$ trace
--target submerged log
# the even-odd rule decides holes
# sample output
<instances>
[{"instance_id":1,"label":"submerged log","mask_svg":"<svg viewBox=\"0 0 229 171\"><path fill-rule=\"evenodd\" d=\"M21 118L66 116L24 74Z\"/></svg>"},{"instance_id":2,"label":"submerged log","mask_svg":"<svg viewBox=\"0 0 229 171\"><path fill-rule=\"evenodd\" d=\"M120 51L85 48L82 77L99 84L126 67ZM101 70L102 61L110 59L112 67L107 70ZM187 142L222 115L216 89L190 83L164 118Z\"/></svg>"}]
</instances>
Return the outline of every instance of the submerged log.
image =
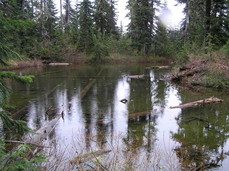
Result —
<instances>
[{"instance_id":1,"label":"submerged log","mask_svg":"<svg viewBox=\"0 0 229 171\"><path fill-rule=\"evenodd\" d=\"M129 75L128 78L133 79L143 79L147 76L143 75Z\"/></svg>"},{"instance_id":2,"label":"submerged log","mask_svg":"<svg viewBox=\"0 0 229 171\"><path fill-rule=\"evenodd\" d=\"M24 142L32 144L40 144L54 129L61 117L63 117L63 115L57 115L55 118L48 122L42 127L35 132L36 133L31 136L28 136L24 138Z\"/></svg>"},{"instance_id":3,"label":"submerged log","mask_svg":"<svg viewBox=\"0 0 229 171\"><path fill-rule=\"evenodd\" d=\"M142 116L146 116L152 113L150 112L152 111L143 111L145 112L141 112L133 113L128 115L128 120L133 120L137 118ZM106 121L107 124L111 123L113 120L114 119L110 119L108 122L108 120L100 119L95 122L98 124L102 124Z\"/></svg>"},{"instance_id":4,"label":"submerged log","mask_svg":"<svg viewBox=\"0 0 229 171\"><path fill-rule=\"evenodd\" d=\"M89 91L96 81L96 79L93 79L89 81L89 82L81 92L80 95L80 99L83 99L86 95L88 91ZM102 68L97 74L96 77L100 76L103 70Z\"/></svg>"},{"instance_id":5,"label":"submerged log","mask_svg":"<svg viewBox=\"0 0 229 171\"><path fill-rule=\"evenodd\" d=\"M28 106L27 105L23 107L15 112L11 115L12 119L20 119L20 115L24 113L28 110ZM50 91L46 92L41 95L43 97L47 97L51 94L59 87L62 85L63 85L64 82L61 82L61 83L52 88Z\"/></svg>"},{"instance_id":6,"label":"submerged log","mask_svg":"<svg viewBox=\"0 0 229 171\"><path fill-rule=\"evenodd\" d=\"M172 109L175 108L182 108L195 107L200 106L205 104L216 103L223 102L223 100L218 98L213 97L206 99L197 101L184 104L176 106L169 107Z\"/></svg>"},{"instance_id":7,"label":"submerged log","mask_svg":"<svg viewBox=\"0 0 229 171\"><path fill-rule=\"evenodd\" d=\"M111 152L111 150L97 150L99 151L83 154L85 155L79 156L77 157L72 160L70 160L70 164L73 165L79 165L83 163L85 163L97 157L107 153Z\"/></svg>"}]
</instances>

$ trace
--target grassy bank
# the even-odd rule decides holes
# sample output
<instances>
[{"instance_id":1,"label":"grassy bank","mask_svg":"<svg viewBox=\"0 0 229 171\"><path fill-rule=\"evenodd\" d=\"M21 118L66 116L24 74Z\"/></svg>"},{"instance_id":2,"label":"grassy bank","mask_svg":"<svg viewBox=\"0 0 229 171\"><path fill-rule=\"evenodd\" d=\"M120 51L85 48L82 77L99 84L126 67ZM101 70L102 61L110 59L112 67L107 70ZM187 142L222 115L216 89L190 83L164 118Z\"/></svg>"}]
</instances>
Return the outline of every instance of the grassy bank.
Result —
<instances>
[{"instance_id":1,"label":"grassy bank","mask_svg":"<svg viewBox=\"0 0 229 171\"><path fill-rule=\"evenodd\" d=\"M188 55L188 59L185 64L180 64L176 69L175 74L173 74L172 79L174 81L183 84L187 86L201 86L219 89L229 89L229 56L225 53L219 51L210 54L200 55L201 56L192 55Z\"/></svg>"}]
</instances>

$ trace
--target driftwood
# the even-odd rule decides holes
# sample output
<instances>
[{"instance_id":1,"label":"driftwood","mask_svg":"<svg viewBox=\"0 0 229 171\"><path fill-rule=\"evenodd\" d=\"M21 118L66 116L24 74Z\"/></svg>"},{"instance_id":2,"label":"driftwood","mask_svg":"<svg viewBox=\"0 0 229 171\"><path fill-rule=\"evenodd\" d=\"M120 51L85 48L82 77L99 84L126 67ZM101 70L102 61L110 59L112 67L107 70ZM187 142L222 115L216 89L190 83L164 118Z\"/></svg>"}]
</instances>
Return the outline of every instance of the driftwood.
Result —
<instances>
[{"instance_id":1,"label":"driftwood","mask_svg":"<svg viewBox=\"0 0 229 171\"><path fill-rule=\"evenodd\" d=\"M128 78L133 79L143 79L147 76L143 75L129 75Z\"/></svg>"},{"instance_id":2,"label":"driftwood","mask_svg":"<svg viewBox=\"0 0 229 171\"><path fill-rule=\"evenodd\" d=\"M212 97L207 99L197 101L184 104L176 106L170 107L171 109L176 108L182 108L195 107L200 106L205 104L216 103L223 102L223 100L218 98Z\"/></svg>"},{"instance_id":3,"label":"driftwood","mask_svg":"<svg viewBox=\"0 0 229 171\"><path fill-rule=\"evenodd\" d=\"M70 160L70 163L73 165L79 165L83 163L85 163L97 157L107 153L111 152L111 150L99 150L99 151L88 153L81 156L79 156L75 158L72 160Z\"/></svg>"},{"instance_id":4,"label":"driftwood","mask_svg":"<svg viewBox=\"0 0 229 171\"><path fill-rule=\"evenodd\" d=\"M146 69L166 69L170 67L171 66L153 66L149 67L144 68Z\"/></svg>"},{"instance_id":5,"label":"driftwood","mask_svg":"<svg viewBox=\"0 0 229 171\"><path fill-rule=\"evenodd\" d=\"M70 63L49 63L50 66L66 66L70 65Z\"/></svg>"}]
</instances>

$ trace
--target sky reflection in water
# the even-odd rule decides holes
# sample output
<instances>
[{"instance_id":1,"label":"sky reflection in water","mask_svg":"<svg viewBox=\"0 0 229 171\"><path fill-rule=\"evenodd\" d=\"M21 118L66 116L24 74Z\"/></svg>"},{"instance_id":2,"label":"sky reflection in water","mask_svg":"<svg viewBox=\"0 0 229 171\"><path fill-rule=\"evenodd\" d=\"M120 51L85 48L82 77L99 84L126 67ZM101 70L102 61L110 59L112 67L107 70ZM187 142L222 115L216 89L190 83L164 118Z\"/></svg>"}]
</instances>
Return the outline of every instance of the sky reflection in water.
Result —
<instances>
[{"instance_id":1,"label":"sky reflection in water","mask_svg":"<svg viewBox=\"0 0 229 171\"><path fill-rule=\"evenodd\" d=\"M88 68L80 70L63 71L38 77L38 81L31 85L30 89L34 89L38 87L47 91L59 83L64 82L54 90L53 94L42 96L41 92L36 99L29 100L29 106L27 115L27 122L29 127L33 129L37 129L53 118L58 113L65 112L64 120L61 119L52 135L45 142L54 146L59 153L65 152L66 159L72 158L84 153L101 149L108 149L111 147L122 147L122 149L138 149L134 152L139 156L139 162L147 155L154 157L152 152L159 149L163 151L166 160L160 162L165 166L168 162L168 156L176 165L179 161L173 149L180 146L185 142L176 135L182 136L182 131L189 129L181 128L181 126L191 125L185 121L191 118L182 119L184 117L191 117L195 118L199 108L195 112L178 109L170 109L170 106L175 106L185 102L195 100L199 97L191 94L186 95L176 87L167 82L161 81L161 77L169 72L169 70L145 70L142 66L134 67L129 67L123 66L105 68L100 77L95 77L98 69L94 68ZM88 92L84 99L80 99L80 93L88 83L93 79L90 78L95 78L96 82ZM129 79L127 75L144 74L149 75L149 79L139 80ZM150 111L150 115L141 116L134 118L132 114ZM218 109L216 105L216 108L209 109L207 113ZM119 101L123 99L127 99L127 104ZM50 110L47 115L47 109L53 108L53 111ZM30 94L28 87L26 87L27 94ZM185 114L191 112L188 116ZM217 112L222 114L222 111Z\"/></svg>"}]
</instances>

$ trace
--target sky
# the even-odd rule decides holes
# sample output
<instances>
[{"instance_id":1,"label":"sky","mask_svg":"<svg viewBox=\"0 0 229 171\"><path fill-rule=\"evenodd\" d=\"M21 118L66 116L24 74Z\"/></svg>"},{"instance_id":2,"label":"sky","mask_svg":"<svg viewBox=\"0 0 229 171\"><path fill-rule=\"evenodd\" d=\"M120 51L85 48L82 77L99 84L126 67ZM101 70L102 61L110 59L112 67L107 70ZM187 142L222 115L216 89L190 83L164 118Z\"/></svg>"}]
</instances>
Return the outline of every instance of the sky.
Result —
<instances>
[{"instance_id":1,"label":"sky","mask_svg":"<svg viewBox=\"0 0 229 171\"><path fill-rule=\"evenodd\" d=\"M179 24L184 16L182 12L184 7L183 5L175 5L178 3L174 0L161 0L162 3L166 2L167 4L168 10L164 10L161 18L164 24L168 26L170 28L174 29L179 27ZM124 30L126 30L126 26L128 25L129 21L129 20L126 16L128 12L127 8L126 10L127 2L129 0L117 0L116 13L117 11L117 25L120 26L122 22L123 27L124 25ZM58 10L60 7L60 0L54 0L54 1ZM71 5L73 6L76 4L77 0L71 0ZM83 0L78 0L78 2L82 1ZM65 1L63 0L62 0L63 2Z\"/></svg>"}]
</instances>

